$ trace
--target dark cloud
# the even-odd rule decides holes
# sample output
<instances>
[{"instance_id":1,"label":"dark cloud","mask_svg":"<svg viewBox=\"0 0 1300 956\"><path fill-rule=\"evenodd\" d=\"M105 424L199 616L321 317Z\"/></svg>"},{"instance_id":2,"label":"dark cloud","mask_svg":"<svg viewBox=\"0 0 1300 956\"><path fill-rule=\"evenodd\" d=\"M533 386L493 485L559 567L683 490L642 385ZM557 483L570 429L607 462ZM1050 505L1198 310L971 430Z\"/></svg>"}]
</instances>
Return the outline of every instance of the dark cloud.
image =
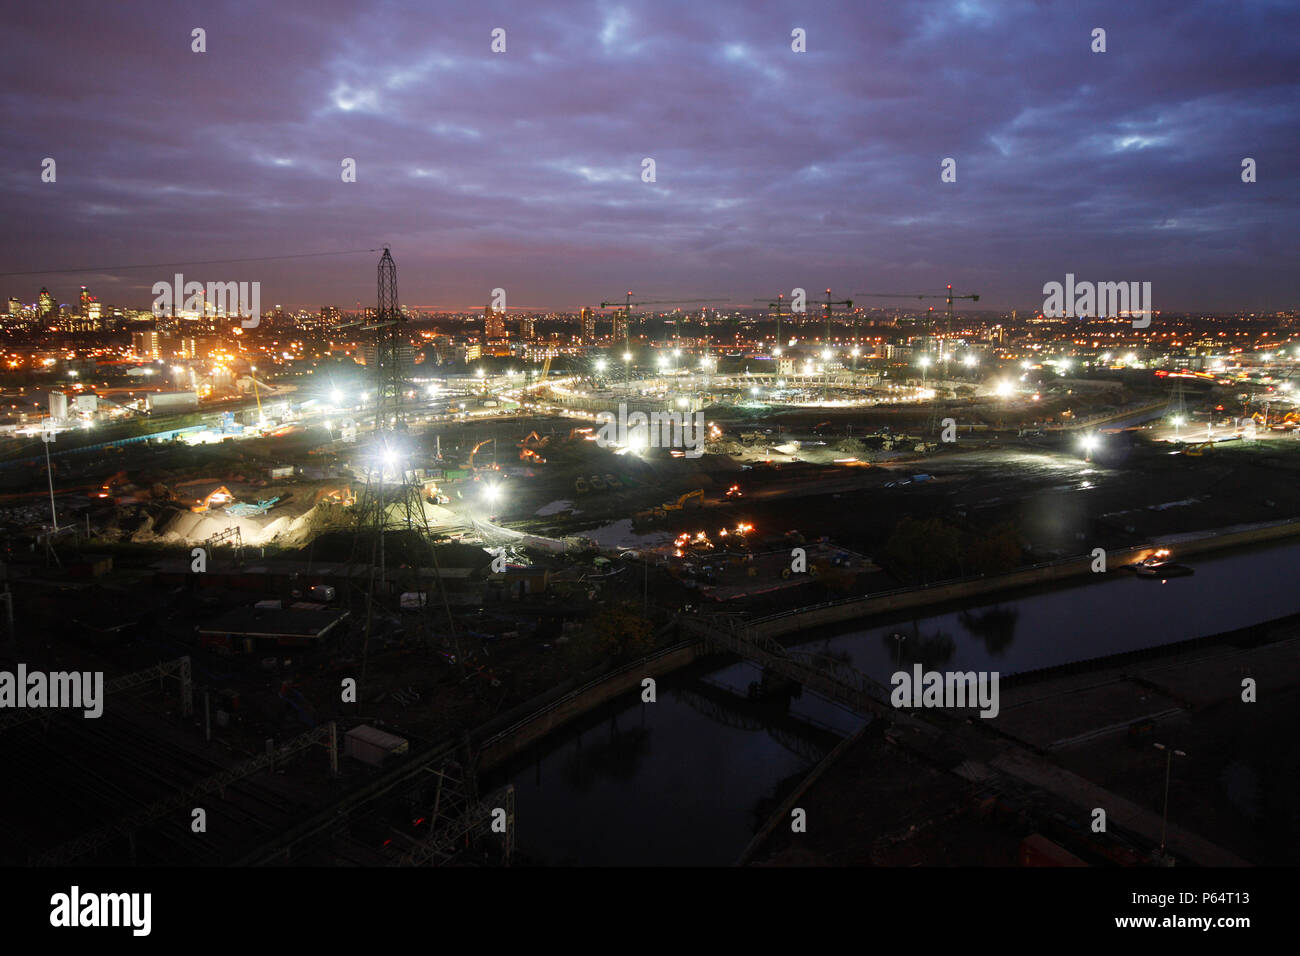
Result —
<instances>
[{"instance_id":1,"label":"dark cloud","mask_svg":"<svg viewBox=\"0 0 1300 956\"><path fill-rule=\"evenodd\" d=\"M502 3L170 2L58 3L11 8L0 76L0 173L5 179L0 271L296 253L393 243L403 300L412 305L470 306L504 285L512 304L571 308L631 289L651 294L733 295L738 302L795 286L844 290L957 286L982 292L990 307L1035 306L1043 283L1064 276L1152 280L1158 308L1295 307L1300 8L1291 3L1051 2L818 3L662 2ZM373 256L224 267L219 277L262 280L265 300L307 305L373 300ZM79 283L94 284L104 298L146 307L153 271L10 278L2 292L30 300L43 283L67 301ZM1240 183L1244 156L1258 160L1259 183ZM40 160L57 159L58 183L39 182ZM791 28L807 29L808 53L790 52ZM958 183L940 183L942 158L957 159ZM206 29L208 53L190 53L190 30ZM1089 52L1092 28L1107 30L1107 54ZM342 158L357 159L358 183L340 182ZM505 55L488 50L493 27L508 31ZM658 182L641 182L641 159L655 158Z\"/></svg>"}]
</instances>

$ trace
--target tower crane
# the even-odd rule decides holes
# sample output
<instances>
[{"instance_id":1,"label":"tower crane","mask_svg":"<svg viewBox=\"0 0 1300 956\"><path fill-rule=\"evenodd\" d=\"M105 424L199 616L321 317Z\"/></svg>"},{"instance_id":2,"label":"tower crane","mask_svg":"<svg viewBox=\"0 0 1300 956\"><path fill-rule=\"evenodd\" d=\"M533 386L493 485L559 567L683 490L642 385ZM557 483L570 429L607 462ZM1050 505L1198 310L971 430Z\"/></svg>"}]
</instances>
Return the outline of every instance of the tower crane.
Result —
<instances>
[{"instance_id":1,"label":"tower crane","mask_svg":"<svg viewBox=\"0 0 1300 956\"><path fill-rule=\"evenodd\" d=\"M782 351L781 338L781 327L782 307L784 304L784 294L780 293L775 302L770 301L767 299L757 299L751 300L757 302L766 302L769 309L775 309L776 319L776 327L775 346L773 352L774 355L779 357Z\"/></svg>"},{"instance_id":2,"label":"tower crane","mask_svg":"<svg viewBox=\"0 0 1300 956\"><path fill-rule=\"evenodd\" d=\"M614 301L603 301L599 304L601 309L615 307L623 309L623 322L625 333L625 350L630 351L630 309L634 306L640 307L649 305L670 304L690 304L710 302L724 302L729 300L722 298L706 298L632 301L633 293L629 291L625 295L625 301L621 303Z\"/></svg>"},{"instance_id":3,"label":"tower crane","mask_svg":"<svg viewBox=\"0 0 1300 956\"><path fill-rule=\"evenodd\" d=\"M853 303L852 299L839 300L831 300L831 289L825 289L826 299L818 304L822 305L826 321L826 347L829 347L831 330L831 318L834 305L840 305L851 310Z\"/></svg>"},{"instance_id":4,"label":"tower crane","mask_svg":"<svg viewBox=\"0 0 1300 956\"><path fill-rule=\"evenodd\" d=\"M904 298L929 299L942 298L946 300L945 326L944 330L945 340L951 333L951 324L953 301L959 299L979 300L980 294L953 294L952 285L948 283L945 293L940 294L920 293L885 293L863 292L854 294L863 297ZM947 351L945 347L944 356L945 365L947 361Z\"/></svg>"}]
</instances>

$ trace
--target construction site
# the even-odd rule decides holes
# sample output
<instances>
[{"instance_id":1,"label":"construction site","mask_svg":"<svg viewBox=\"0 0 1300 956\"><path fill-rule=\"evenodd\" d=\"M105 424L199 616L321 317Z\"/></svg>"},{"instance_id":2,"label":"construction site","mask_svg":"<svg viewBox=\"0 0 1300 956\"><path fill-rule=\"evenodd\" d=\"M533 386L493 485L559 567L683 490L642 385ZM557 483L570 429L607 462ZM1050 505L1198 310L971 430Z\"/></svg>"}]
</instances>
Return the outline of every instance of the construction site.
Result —
<instances>
[{"instance_id":1,"label":"construction site","mask_svg":"<svg viewBox=\"0 0 1300 956\"><path fill-rule=\"evenodd\" d=\"M1189 394L1153 377L1059 379L1010 392L1000 376L907 383L823 374L765 383L724 369L616 383L543 373L526 386L508 378L465 385L450 402L418 399L395 356L404 335L393 261L386 251L379 267L372 408L340 425L339 413L286 399L269 426L256 381L257 425L118 442L26 450L1 469L6 635L0 658L52 671L103 672L108 701L102 719L19 709L0 718L7 753L31 784L5 793L7 817L31 822L0 837L6 863L506 864L517 857L515 788L491 775L509 759L500 741L580 689L658 654L735 656L743 645L709 644L692 621L760 621L848 601L926 601L934 585L994 588L1001 577L1064 564L1095 549L1136 552L1161 537L1278 526L1300 510L1293 410L1233 418L1228 388L1209 385ZM703 416L702 446L692 450L602 435L598 416L617 407ZM1173 402L1177 417L1199 418L1210 437L1188 442L1167 434ZM759 387L785 392L778 400L751 401Z\"/></svg>"}]
</instances>

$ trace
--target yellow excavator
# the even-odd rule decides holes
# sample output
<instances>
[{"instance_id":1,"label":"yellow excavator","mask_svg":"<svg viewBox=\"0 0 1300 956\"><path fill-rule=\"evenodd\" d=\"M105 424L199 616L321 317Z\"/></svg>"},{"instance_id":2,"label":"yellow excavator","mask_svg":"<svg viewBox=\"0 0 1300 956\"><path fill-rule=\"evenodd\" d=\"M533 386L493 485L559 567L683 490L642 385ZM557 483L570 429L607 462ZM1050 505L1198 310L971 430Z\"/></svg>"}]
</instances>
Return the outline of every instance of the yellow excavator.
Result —
<instances>
[{"instance_id":1,"label":"yellow excavator","mask_svg":"<svg viewBox=\"0 0 1300 956\"><path fill-rule=\"evenodd\" d=\"M703 489L696 489L679 496L674 502L666 502L662 505L662 509L666 511L683 510L688 503L694 502L698 505L702 507L704 495Z\"/></svg>"},{"instance_id":2,"label":"yellow excavator","mask_svg":"<svg viewBox=\"0 0 1300 956\"><path fill-rule=\"evenodd\" d=\"M663 519L668 512L684 510L688 504L694 503L696 507L703 507L704 489L696 489L683 494L673 501L667 502L636 514L634 518L641 521Z\"/></svg>"},{"instance_id":3,"label":"yellow excavator","mask_svg":"<svg viewBox=\"0 0 1300 956\"><path fill-rule=\"evenodd\" d=\"M490 438L479 442L474 447L470 453L468 460L468 466L470 470L474 469L475 454L486 444L495 442L495 438Z\"/></svg>"}]
</instances>

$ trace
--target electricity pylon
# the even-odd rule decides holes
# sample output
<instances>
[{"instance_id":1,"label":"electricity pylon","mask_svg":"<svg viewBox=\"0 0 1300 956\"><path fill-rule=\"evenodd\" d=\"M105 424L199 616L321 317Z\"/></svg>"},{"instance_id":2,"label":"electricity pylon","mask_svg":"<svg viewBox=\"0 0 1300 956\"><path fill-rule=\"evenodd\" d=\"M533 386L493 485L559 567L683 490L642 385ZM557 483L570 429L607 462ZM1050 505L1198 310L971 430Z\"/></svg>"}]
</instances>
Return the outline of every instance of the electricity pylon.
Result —
<instances>
[{"instance_id":1,"label":"electricity pylon","mask_svg":"<svg viewBox=\"0 0 1300 956\"><path fill-rule=\"evenodd\" d=\"M363 572L365 612L358 697L364 692L370 642L376 628L376 609L393 605L392 598L405 593L416 593L419 632L427 647L432 643L433 627L430 613L436 588L447 615L448 636L444 643L452 648L457 664L461 664L455 624L440 572L424 494L413 465L415 440L407 434L405 380L401 366L401 345L407 345L400 331L403 320L398 302L395 263L386 247L378 267L378 306L375 322L366 327L377 331L375 376L377 385L375 426L361 458L366 482L355 506L356 529L348 573L349 588L355 589ZM390 555L389 532L398 532L401 547ZM433 581L427 581L424 571L432 565Z\"/></svg>"}]
</instances>

